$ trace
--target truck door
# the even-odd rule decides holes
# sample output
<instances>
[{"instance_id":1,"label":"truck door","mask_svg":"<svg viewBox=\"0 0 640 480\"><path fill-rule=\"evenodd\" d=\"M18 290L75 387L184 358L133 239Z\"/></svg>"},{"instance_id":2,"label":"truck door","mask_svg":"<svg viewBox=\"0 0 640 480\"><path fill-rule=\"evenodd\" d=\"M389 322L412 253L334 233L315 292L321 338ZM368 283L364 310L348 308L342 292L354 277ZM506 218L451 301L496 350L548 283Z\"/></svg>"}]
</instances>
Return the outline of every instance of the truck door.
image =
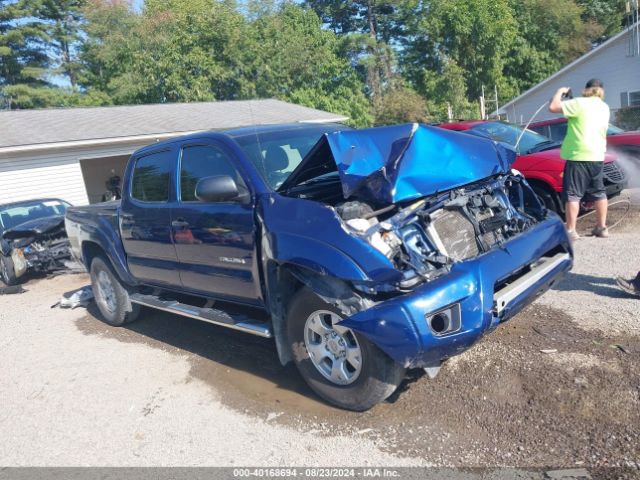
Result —
<instances>
[{"instance_id":1,"label":"truck door","mask_svg":"<svg viewBox=\"0 0 640 480\"><path fill-rule=\"evenodd\" d=\"M223 145L207 139L206 143L183 144L180 158L178 202L172 210L172 221L174 241L180 266L180 274L183 286L192 291L219 298L227 298L255 304L259 303L258 282L254 281L257 274L255 247L255 232L252 202L248 193L247 186L238 170L232 153ZM228 175L234 179L240 191L246 193L243 200L220 202L200 202L195 195L196 185L201 178Z\"/></svg>"},{"instance_id":2,"label":"truck door","mask_svg":"<svg viewBox=\"0 0 640 480\"><path fill-rule=\"evenodd\" d=\"M126 253L129 270L135 278L145 283L167 286L181 287L181 283L178 268L178 261L171 234L171 207L175 200L175 174L177 167L177 148L173 147L149 153L145 153L132 160L133 164L129 166L127 174L128 183L125 187L121 208L120 226L123 245Z\"/></svg>"}]
</instances>

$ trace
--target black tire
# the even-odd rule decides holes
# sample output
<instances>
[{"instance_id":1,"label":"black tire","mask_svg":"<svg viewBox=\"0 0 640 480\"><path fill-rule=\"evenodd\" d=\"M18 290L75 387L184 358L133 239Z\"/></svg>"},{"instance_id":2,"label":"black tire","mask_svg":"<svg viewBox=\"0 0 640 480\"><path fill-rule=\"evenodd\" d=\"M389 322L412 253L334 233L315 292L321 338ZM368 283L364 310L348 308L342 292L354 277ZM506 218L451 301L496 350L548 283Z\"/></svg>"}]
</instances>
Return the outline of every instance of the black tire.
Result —
<instances>
[{"instance_id":1,"label":"black tire","mask_svg":"<svg viewBox=\"0 0 640 480\"><path fill-rule=\"evenodd\" d=\"M17 284L17 278L15 274L14 264L13 261L10 257L0 254L0 277L2 281L5 285L10 286Z\"/></svg>"},{"instance_id":2,"label":"black tire","mask_svg":"<svg viewBox=\"0 0 640 480\"><path fill-rule=\"evenodd\" d=\"M311 360L305 341L305 326L308 318L318 311L332 312L342 318L340 312L317 296L309 289L305 287L296 293L289 304L287 319L287 330L295 364L306 383L321 397L328 402L341 408L356 411L365 411L387 398L395 391L405 375L405 369L390 358L367 339L355 332L349 331L348 336L354 335L360 350L361 366L359 373L352 383L345 385L340 385L326 378Z\"/></svg>"},{"instance_id":3,"label":"black tire","mask_svg":"<svg viewBox=\"0 0 640 480\"><path fill-rule=\"evenodd\" d=\"M545 185L537 184L530 184L534 192L539 198L543 204L546 208L559 214L563 213L560 200L559 195L549 187Z\"/></svg>"},{"instance_id":4,"label":"black tire","mask_svg":"<svg viewBox=\"0 0 640 480\"><path fill-rule=\"evenodd\" d=\"M131 303L129 299L129 289L124 285L113 271L108 261L99 256L93 259L91 264L90 271L93 292L96 303L105 322L113 326L121 326L135 320L138 316L140 312L140 305ZM107 282L111 287L111 291L107 293Z\"/></svg>"}]
</instances>

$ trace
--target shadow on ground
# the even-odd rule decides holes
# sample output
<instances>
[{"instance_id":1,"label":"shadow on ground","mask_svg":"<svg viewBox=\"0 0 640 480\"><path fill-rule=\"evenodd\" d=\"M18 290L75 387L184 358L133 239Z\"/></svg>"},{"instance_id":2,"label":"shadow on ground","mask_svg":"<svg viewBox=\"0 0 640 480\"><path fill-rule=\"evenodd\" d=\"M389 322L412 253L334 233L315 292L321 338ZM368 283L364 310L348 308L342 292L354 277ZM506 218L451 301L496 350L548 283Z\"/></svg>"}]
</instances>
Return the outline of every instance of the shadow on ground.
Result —
<instances>
[{"instance_id":1,"label":"shadow on ground","mask_svg":"<svg viewBox=\"0 0 640 480\"><path fill-rule=\"evenodd\" d=\"M185 383L198 378L208 384L224 404L244 413L296 429L317 433L320 442L323 435L361 435L375 442L381 449L403 456L420 457L436 465L459 466L515 465L537 467L545 465L623 466L640 459L640 339L636 337L610 338L599 332L583 330L561 311L534 304L481 341L469 351L445 364L437 378L432 380L414 372L389 401L360 414L338 410L321 402L309 389L292 366L281 367L272 341L161 312L149 312L125 328L112 328L99 321L95 306L90 307L88 315L77 321L78 328L87 335L99 335L125 342L140 343L185 356L192 366ZM603 289L613 289L610 284L597 277L577 276L572 280Z\"/></svg>"},{"instance_id":2,"label":"shadow on ground","mask_svg":"<svg viewBox=\"0 0 640 480\"><path fill-rule=\"evenodd\" d=\"M321 414L339 414L343 412L327 405L314 394L302 379L293 364L282 367L279 361L274 341L169 313L144 308L138 320L123 327L112 327L102 322L100 312L93 301L88 308L89 315L77 322L78 327L84 334L98 334L126 342L141 343L180 354L189 353L188 359L191 364L190 375L214 387L223 402L237 409L253 402L263 407L265 415L277 408L294 408L303 412Z\"/></svg>"},{"instance_id":3,"label":"shadow on ground","mask_svg":"<svg viewBox=\"0 0 640 480\"><path fill-rule=\"evenodd\" d=\"M562 280L552 288L555 290L564 291L585 291L592 292L598 295L607 296L613 298L628 298L628 294L618 288L614 277L602 277L572 272L568 272Z\"/></svg>"}]
</instances>

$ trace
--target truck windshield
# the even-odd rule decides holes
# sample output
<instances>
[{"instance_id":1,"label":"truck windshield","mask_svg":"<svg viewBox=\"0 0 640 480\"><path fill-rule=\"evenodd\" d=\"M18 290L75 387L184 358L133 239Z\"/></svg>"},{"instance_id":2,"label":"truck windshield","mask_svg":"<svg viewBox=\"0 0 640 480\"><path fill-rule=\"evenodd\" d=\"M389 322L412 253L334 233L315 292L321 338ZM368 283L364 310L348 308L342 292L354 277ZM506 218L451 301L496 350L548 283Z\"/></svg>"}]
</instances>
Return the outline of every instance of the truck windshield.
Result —
<instances>
[{"instance_id":1,"label":"truck windshield","mask_svg":"<svg viewBox=\"0 0 640 480\"><path fill-rule=\"evenodd\" d=\"M14 227L26 222L42 218L60 215L64 215L69 204L58 200L46 200L42 201L38 201L24 202L7 206L0 206L0 228L6 230Z\"/></svg>"},{"instance_id":2,"label":"truck windshield","mask_svg":"<svg viewBox=\"0 0 640 480\"><path fill-rule=\"evenodd\" d=\"M252 134L243 134L239 136L233 136L235 140L255 166L270 187L276 190L301 162L314 145L319 141L323 134L335 131L348 129L350 128L342 125L319 125L306 128L294 128L283 130L262 132L258 131Z\"/></svg>"}]
</instances>

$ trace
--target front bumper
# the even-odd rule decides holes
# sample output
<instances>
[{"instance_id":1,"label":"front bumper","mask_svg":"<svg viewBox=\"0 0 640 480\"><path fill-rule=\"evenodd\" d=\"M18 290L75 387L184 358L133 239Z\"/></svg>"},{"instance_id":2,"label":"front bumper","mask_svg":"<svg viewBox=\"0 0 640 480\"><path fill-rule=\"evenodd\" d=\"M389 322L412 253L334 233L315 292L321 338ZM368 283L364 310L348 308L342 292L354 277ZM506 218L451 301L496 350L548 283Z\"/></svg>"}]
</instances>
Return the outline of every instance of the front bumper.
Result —
<instances>
[{"instance_id":1,"label":"front bumper","mask_svg":"<svg viewBox=\"0 0 640 480\"><path fill-rule=\"evenodd\" d=\"M610 198L617 196L621 191L627 187L628 183L628 178L624 171L618 166L617 162L611 162L604 165L603 175L604 177L604 184L607 197Z\"/></svg>"},{"instance_id":2,"label":"front bumper","mask_svg":"<svg viewBox=\"0 0 640 480\"><path fill-rule=\"evenodd\" d=\"M514 315L554 284L572 265L572 252L565 228L559 218L554 215L503 245L475 258L454 264L449 273L419 287L412 292L381 303L344 320L341 324L361 333L396 361L406 367L426 367L438 365L445 359L465 351L483 335ZM428 325L427 317L446 308L458 304L460 309L460 328L450 334L436 335Z\"/></svg>"}]
</instances>

